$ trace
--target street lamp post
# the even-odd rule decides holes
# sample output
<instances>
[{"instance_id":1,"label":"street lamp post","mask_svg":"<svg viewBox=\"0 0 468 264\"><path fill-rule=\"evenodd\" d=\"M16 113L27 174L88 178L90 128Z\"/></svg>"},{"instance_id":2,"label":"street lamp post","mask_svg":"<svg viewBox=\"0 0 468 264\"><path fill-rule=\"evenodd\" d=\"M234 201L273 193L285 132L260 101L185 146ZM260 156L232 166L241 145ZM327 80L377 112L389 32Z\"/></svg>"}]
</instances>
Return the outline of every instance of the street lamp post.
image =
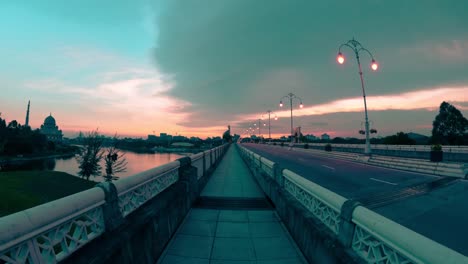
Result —
<instances>
[{"instance_id":1,"label":"street lamp post","mask_svg":"<svg viewBox=\"0 0 468 264\"><path fill-rule=\"evenodd\" d=\"M270 110L265 111L268 113L268 127L269 139L271 142L271 115L272 111ZM278 119L275 113L275 118L273 119L277 120Z\"/></svg>"},{"instance_id":2,"label":"street lamp post","mask_svg":"<svg viewBox=\"0 0 468 264\"><path fill-rule=\"evenodd\" d=\"M293 143L293 136L294 132L293 127L293 99L296 99L300 101L300 108L303 108L302 99L294 94L293 93L289 93L289 94L281 98L280 103L280 107L284 106L282 100L285 98L289 99L290 103L290 108L291 118L290 122L291 128L291 140Z\"/></svg>"},{"instance_id":3,"label":"street lamp post","mask_svg":"<svg viewBox=\"0 0 468 264\"><path fill-rule=\"evenodd\" d=\"M354 54L355 54L358 66L363 96L364 101L365 119L365 124L366 142L365 149L364 153L367 155L371 155L369 124L367 109L366 97L365 88L362 69L360 62L360 55L359 57L360 52L364 52L368 54L371 58L371 69L375 71L378 69L378 65L373 56L371 52L362 46L358 41L354 39L347 41L349 42L344 43L339 46L339 50L337 60L339 64L344 64L345 59L341 51L341 48L346 46L353 50Z\"/></svg>"}]
</instances>

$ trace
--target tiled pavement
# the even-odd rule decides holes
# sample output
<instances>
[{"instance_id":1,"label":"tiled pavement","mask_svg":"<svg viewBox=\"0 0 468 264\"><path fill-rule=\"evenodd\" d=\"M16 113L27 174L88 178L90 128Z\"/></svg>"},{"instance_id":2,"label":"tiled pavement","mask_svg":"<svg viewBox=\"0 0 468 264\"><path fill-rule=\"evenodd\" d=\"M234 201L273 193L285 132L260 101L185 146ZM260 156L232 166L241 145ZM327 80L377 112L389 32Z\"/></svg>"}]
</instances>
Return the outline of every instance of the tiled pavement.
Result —
<instances>
[{"instance_id":1,"label":"tiled pavement","mask_svg":"<svg viewBox=\"0 0 468 264\"><path fill-rule=\"evenodd\" d=\"M260 264L278 264L307 263L302 255L274 210L226 210L221 207L216 209L192 208L165 250L158 263L163 264L181 263L214 264L222 263L229 264L255 263ZM239 155L235 146L231 146L202 192L202 196L257 198L264 196Z\"/></svg>"}]
</instances>

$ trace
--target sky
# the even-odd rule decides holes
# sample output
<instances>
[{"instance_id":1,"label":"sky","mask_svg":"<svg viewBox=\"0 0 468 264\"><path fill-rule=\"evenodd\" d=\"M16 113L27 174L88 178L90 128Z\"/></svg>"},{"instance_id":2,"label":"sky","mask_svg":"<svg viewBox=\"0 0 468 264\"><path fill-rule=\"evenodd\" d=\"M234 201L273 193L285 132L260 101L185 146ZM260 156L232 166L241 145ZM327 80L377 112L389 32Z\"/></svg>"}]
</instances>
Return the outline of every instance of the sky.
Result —
<instances>
[{"instance_id":1,"label":"sky","mask_svg":"<svg viewBox=\"0 0 468 264\"><path fill-rule=\"evenodd\" d=\"M402 131L429 135L441 101L451 102L467 117L468 111L468 15L468 2L457 0L438 1L366 0L347 1L273 0L88 0L72 1L50 0L0 1L0 110L2 118L24 123L27 101L31 100L30 126L37 129L51 113L66 136L75 136L79 133L98 129L102 134L144 137L149 134L165 133L200 137L221 136L230 124L232 133L243 134L261 118L268 124L267 109L272 111L271 131L272 136L288 135L290 128L290 105L287 99L283 109L278 105L281 98L291 92L301 99L304 108L299 108L299 99L293 102L294 127L300 126L303 134L360 137L358 131L364 127L364 105L356 60L351 49L342 48L346 63L340 65L335 61L339 46L354 38L370 51L379 64L379 69L375 72L370 69L371 58L365 53L360 54L366 91L369 119L380 137ZM268 126L263 126L259 133L266 135Z\"/></svg>"}]
</instances>

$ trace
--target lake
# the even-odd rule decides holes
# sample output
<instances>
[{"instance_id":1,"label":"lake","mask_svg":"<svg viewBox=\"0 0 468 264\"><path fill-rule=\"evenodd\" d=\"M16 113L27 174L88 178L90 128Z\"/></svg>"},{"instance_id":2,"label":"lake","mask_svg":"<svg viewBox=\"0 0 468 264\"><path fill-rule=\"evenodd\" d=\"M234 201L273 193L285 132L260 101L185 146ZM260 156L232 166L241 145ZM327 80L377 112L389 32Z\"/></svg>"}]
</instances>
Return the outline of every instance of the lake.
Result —
<instances>
[{"instance_id":1,"label":"lake","mask_svg":"<svg viewBox=\"0 0 468 264\"><path fill-rule=\"evenodd\" d=\"M115 176L122 178L130 176L135 174L158 166L175 160L184 156L173 153L156 153L152 154L140 153L126 152L125 157L128 163L126 172L116 174ZM30 161L23 163L20 165L15 165L14 168L8 168L8 170L49 170L66 172L72 175L77 175L78 171L78 161L73 157L64 159L63 158L47 159ZM91 176L90 180L102 182L104 178L100 176L96 177ZM101 161L102 169L101 174L105 173L104 161Z\"/></svg>"}]
</instances>

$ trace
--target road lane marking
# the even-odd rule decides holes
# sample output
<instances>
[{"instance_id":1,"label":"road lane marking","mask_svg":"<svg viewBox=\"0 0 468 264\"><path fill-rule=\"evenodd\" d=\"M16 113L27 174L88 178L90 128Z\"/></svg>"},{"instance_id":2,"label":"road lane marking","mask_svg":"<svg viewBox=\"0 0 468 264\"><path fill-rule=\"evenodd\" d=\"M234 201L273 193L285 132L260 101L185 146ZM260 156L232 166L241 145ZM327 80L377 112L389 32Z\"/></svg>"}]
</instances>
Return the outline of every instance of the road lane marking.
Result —
<instances>
[{"instance_id":1,"label":"road lane marking","mask_svg":"<svg viewBox=\"0 0 468 264\"><path fill-rule=\"evenodd\" d=\"M369 178L372 180L379 182L385 183L391 185L399 185L396 183L394 183L386 181L373 178Z\"/></svg>"},{"instance_id":2,"label":"road lane marking","mask_svg":"<svg viewBox=\"0 0 468 264\"><path fill-rule=\"evenodd\" d=\"M322 166L329 169L333 170L337 170L335 168L324 165L320 165Z\"/></svg>"}]
</instances>

